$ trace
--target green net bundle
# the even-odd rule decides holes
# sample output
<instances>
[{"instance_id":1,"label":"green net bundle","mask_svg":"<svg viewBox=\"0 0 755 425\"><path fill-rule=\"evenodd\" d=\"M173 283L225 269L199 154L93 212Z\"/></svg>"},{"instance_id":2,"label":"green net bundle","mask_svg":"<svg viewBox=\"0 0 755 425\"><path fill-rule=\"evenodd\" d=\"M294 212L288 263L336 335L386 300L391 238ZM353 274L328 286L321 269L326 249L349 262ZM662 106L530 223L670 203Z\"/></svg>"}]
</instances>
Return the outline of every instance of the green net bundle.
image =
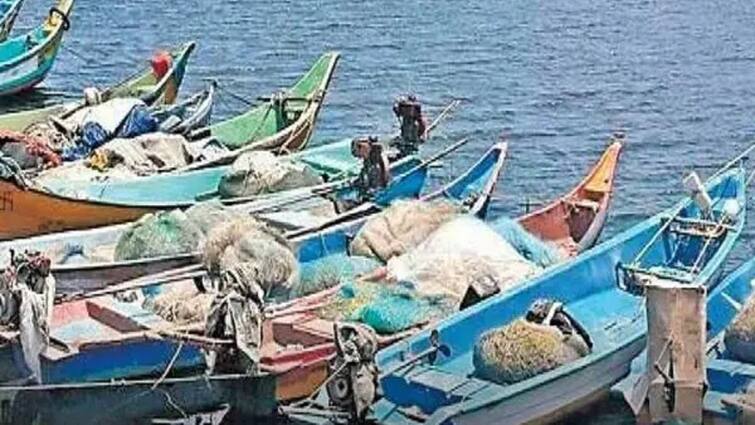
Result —
<instances>
[{"instance_id":1,"label":"green net bundle","mask_svg":"<svg viewBox=\"0 0 755 425\"><path fill-rule=\"evenodd\" d=\"M353 281L356 277L369 272L380 266L380 263L371 258L358 256L353 256L343 253L329 255L320 259L300 264L300 275L299 282L295 284L292 289L291 298L297 298L316 293L343 283Z\"/></svg>"},{"instance_id":2,"label":"green net bundle","mask_svg":"<svg viewBox=\"0 0 755 425\"><path fill-rule=\"evenodd\" d=\"M565 338L557 328L550 326L544 326L519 319L510 324L490 331L482 335L475 345L473 353L473 363L475 370L475 375L482 379L505 385L520 382L556 368L586 355L589 350L582 340L576 337Z\"/></svg>"},{"instance_id":3,"label":"green net bundle","mask_svg":"<svg viewBox=\"0 0 755 425\"><path fill-rule=\"evenodd\" d=\"M438 318L453 311L453 305L451 301L441 297L423 297L412 289L396 284L362 282L345 284L327 305L321 308L318 313L324 319L340 321L357 321L370 326L377 332L381 334L392 334L403 331Z\"/></svg>"},{"instance_id":4,"label":"green net bundle","mask_svg":"<svg viewBox=\"0 0 755 425\"><path fill-rule=\"evenodd\" d=\"M153 214L147 214L123 232L119 238L115 250L115 260L129 260L192 252L196 250L203 236L199 228L182 212L178 210L164 211Z\"/></svg>"},{"instance_id":5,"label":"green net bundle","mask_svg":"<svg viewBox=\"0 0 755 425\"><path fill-rule=\"evenodd\" d=\"M725 331L724 341L727 351L735 359L743 362L755 364L755 298L751 298L737 315L733 321Z\"/></svg>"}]
</instances>

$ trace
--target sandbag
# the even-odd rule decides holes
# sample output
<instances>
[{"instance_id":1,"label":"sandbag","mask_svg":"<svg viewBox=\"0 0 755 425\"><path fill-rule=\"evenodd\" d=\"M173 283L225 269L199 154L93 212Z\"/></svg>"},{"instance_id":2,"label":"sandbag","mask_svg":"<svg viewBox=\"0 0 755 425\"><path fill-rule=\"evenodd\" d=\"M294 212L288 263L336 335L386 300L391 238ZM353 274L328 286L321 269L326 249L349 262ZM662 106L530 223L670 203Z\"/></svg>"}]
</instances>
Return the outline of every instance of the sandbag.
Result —
<instances>
[{"instance_id":1,"label":"sandbag","mask_svg":"<svg viewBox=\"0 0 755 425\"><path fill-rule=\"evenodd\" d=\"M105 164L96 166L101 170L122 166L138 175L148 175L183 167L192 162L192 155L187 141L183 136L160 133L151 133L141 135L132 139L122 138L114 139L106 145L96 150L95 155L105 158ZM90 159L90 166L94 165Z\"/></svg>"},{"instance_id":2,"label":"sandbag","mask_svg":"<svg viewBox=\"0 0 755 425\"><path fill-rule=\"evenodd\" d=\"M748 363L755 364L755 298L751 298L746 304L744 308L740 311L726 330L724 336L724 341L727 351L734 359Z\"/></svg>"},{"instance_id":3,"label":"sandbag","mask_svg":"<svg viewBox=\"0 0 755 425\"><path fill-rule=\"evenodd\" d=\"M579 337L573 336L565 337L555 326L546 326L529 322L523 319L518 319L511 324L489 331L481 336L473 348L473 363L476 377L503 385L513 384L533 377L578 359L588 353L587 347Z\"/></svg>"},{"instance_id":4,"label":"sandbag","mask_svg":"<svg viewBox=\"0 0 755 425\"><path fill-rule=\"evenodd\" d=\"M442 225L417 247L405 254L389 260L387 266L389 279L411 282L422 295L448 296L461 301L471 284L482 281L497 285L500 290L507 290L522 281L540 272L542 269L521 256L510 244L483 222L470 216L460 216Z\"/></svg>"},{"instance_id":5,"label":"sandbag","mask_svg":"<svg viewBox=\"0 0 755 425\"><path fill-rule=\"evenodd\" d=\"M391 206L381 213L370 218L360 230L354 239L350 244L349 249L352 254L373 257L385 262L395 256L401 255L417 245L424 240L436 229L461 213L463 208L446 200L427 201L415 200L404 200L394 202Z\"/></svg>"},{"instance_id":6,"label":"sandbag","mask_svg":"<svg viewBox=\"0 0 755 425\"><path fill-rule=\"evenodd\" d=\"M119 261L195 252L197 250L203 236L199 228L187 218L186 214L179 210L157 212L153 214L147 214L133 224L120 235L115 250L115 259Z\"/></svg>"},{"instance_id":7,"label":"sandbag","mask_svg":"<svg viewBox=\"0 0 755 425\"><path fill-rule=\"evenodd\" d=\"M298 261L285 237L276 230L250 217L244 217L220 226L210 231L204 246L203 257L206 267L217 276L239 267L243 278L253 278L268 298L287 299L291 288L298 279Z\"/></svg>"},{"instance_id":8,"label":"sandbag","mask_svg":"<svg viewBox=\"0 0 755 425\"><path fill-rule=\"evenodd\" d=\"M238 157L222 177L218 187L218 193L223 198L250 196L267 193L271 193L303 187L314 186L323 182L322 178L306 165L277 157L268 151L253 151L245 153Z\"/></svg>"}]
</instances>

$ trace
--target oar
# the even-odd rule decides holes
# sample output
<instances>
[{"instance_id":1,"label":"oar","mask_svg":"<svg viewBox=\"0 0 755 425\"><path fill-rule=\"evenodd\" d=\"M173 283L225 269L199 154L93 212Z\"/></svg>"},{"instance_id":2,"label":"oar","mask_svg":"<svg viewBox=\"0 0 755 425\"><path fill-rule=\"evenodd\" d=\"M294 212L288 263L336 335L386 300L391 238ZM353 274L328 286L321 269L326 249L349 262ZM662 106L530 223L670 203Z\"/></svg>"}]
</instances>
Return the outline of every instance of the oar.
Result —
<instances>
[{"instance_id":1,"label":"oar","mask_svg":"<svg viewBox=\"0 0 755 425\"><path fill-rule=\"evenodd\" d=\"M201 277L207 274L203 264L194 264L192 265L140 277L124 282L101 289L92 291L68 295L61 298L56 298L55 303L83 300L102 296L115 294L121 292L165 284Z\"/></svg>"}]
</instances>

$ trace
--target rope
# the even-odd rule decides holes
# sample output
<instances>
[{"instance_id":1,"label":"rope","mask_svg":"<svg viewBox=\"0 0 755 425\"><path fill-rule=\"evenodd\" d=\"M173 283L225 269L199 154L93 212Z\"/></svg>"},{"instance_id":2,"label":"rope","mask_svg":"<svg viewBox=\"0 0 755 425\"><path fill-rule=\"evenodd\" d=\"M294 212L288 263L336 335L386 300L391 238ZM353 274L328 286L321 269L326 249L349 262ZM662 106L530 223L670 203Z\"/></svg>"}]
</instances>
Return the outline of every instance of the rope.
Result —
<instances>
[{"instance_id":1,"label":"rope","mask_svg":"<svg viewBox=\"0 0 755 425\"><path fill-rule=\"evenodd\" d=\"M226 90L224 86L221 86L218 82L217 87L218 91L222 92L226 94L231 98L244 104L251 107L255 106L258 104L255 102L251 101L244 97L236 94L229 90Z\"/></svg>"}]
</instances>

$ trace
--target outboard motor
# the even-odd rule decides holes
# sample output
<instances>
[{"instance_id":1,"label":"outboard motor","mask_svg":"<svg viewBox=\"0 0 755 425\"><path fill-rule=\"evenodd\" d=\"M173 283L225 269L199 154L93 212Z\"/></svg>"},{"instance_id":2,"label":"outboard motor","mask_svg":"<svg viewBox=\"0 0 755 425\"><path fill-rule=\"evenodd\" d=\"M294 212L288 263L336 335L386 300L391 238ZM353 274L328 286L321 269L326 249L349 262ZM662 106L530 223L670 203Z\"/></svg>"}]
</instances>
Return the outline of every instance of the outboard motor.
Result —
<instances>
[{"instance_id":1,"label":"outboard motor","mask_svg":"<svg viewBox=\"0 0 755 425\"><path fill-rule=\"evenodd\" d=\"M336 356L329 365L329 372L330 380L327 384L326 388L331 404L338 409L349 412L351 423L361 423L365 421L371 405L375 401L378 383L378 373L375 364L375 356L378 347L376 333L370 328L361 324L349 323L335 323L334 328L336 351Z\"/></svg>"}]
</instances>

